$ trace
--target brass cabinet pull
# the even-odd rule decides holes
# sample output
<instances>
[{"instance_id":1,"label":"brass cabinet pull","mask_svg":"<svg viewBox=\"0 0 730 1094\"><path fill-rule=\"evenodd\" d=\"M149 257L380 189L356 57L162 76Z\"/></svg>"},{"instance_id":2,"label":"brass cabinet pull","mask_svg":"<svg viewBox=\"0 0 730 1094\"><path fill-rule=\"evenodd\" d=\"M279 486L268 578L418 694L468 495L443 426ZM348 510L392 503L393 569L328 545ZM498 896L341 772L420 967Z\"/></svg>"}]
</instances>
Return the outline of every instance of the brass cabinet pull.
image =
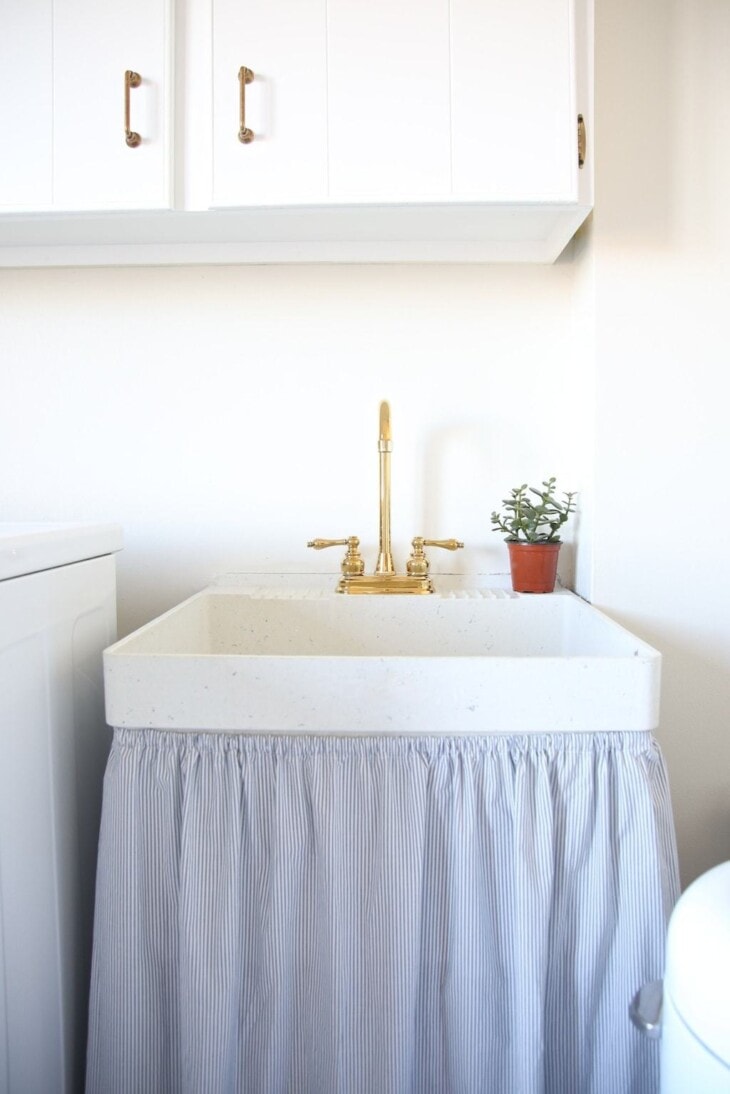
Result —
<instances>
[{"instance_id":1,"label":"brass cabinet pull","mask_svg":"<svg viewBox=\"0 0 730 1094\"><path fill-rule=\"evenodd\" d=\"M254 80L254 74L252 70L242 66L239 71L238 75L240 87L240 125L238 133L238 138L240 142L246 144L251 143L254 139L254 134L252 130L246 127L245 120L245 86Z\"/></svg>"},{"instance_id":2,"label":"brass cabinet pull","mask_svg":"<svg viewBox=\"0 0 730 1094\"><path fill-rule=\"evenodd\" d=\"M125 140L128 147L133 148L139 146L141 142L141 138L140 134L131 130L130 113L130 92L131 88L137 88L141 83L141 78L139 74L130 70L126 70L124 84L124 118Z\"/></svg>"}]
</instances>

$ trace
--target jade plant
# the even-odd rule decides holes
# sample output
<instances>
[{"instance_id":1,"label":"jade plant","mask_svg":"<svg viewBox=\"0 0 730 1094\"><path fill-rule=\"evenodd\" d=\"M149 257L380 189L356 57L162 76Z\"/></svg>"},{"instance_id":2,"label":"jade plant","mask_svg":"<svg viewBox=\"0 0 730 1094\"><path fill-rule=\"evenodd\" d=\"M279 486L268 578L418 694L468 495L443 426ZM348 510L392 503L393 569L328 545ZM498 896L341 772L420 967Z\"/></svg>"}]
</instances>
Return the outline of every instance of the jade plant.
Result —
<instances>
[{"instance_id":1,"label":"jade plant","mask_svg":"<svg viewBox=\"0 0 730 1094\"><path fill-rule=\"evenodd\" d=\"M564 492L562 500L556 496L556 480L554 476L542 482L542 488L529 487L527 483L512 489L509 498L503 499L501 513L495 510L491 515L493 530L503 532L507 542L544 543L560 542L559 531L576 507L574 502L575 492Z\"/></svg>"}]
</instances>

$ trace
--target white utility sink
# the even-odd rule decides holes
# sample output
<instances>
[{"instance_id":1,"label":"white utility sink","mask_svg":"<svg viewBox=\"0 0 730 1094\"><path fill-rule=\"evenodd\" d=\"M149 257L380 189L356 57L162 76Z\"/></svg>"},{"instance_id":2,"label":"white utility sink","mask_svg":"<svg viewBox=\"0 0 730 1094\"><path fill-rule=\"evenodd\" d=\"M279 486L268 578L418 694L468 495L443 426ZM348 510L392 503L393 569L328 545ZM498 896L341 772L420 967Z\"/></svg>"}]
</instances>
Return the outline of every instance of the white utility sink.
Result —
<instances>
[{"instance_id":1,"label":"white utility sink","mask_svg":"<svg viewBox=\"0 0 730 1094\"><path fill-rule=\"evenodd\" d=\"M529 596L475 588L454 592L425 596L344 596L311 588L277 587L272 578L268 588L225 584L211 586L104 651L107 722L112 726L197 731L351 734L451 734L653 730L658 724L660 654L570 592Z\"/></svg>"}]
</instances>

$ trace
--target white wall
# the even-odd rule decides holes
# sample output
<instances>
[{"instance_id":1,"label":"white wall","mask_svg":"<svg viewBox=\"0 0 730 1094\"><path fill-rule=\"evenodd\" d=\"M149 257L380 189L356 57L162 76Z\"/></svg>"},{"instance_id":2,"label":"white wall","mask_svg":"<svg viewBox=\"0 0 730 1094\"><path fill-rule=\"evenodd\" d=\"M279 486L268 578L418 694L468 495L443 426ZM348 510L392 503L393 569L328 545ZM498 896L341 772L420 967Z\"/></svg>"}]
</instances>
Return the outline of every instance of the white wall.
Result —
<instances>
[{"instance_id":1,"label":"white wall","mask_svg":"<svg viewBox=\"0 0 730 1094\"><path fill-rule=\"evenodd\" d=\"M730 5L720 0L599 0L597 7L597 195L592 245L596 279L597 415L593 600L663 651L661 744L669 765L684 882L730 856L730 576L724 567L730 553L728 346L730 342L730 68L726 62L730 31Z\"/></svg>"},{"instance_id":2,"label":"white wall","mask_svg":"<svg viewBox=\"0 0 730 1094\"><path fill-rule=\"evenodd\" d=\"M412 534L458 535L468 543L460 568L485 571L505 569L505 547L489 529L489 511L509 485L553 473L583 492L579 556L565 553L569 576L575 566L581 591L664 653L663 713L659 737L670 768L684 882L730 855L730 578L716 569L727 557L730 507L725 499L730 430L727 398L730 152L728 137L730 7L722 0L597 0L597 206L593 225L566 260L551 268L390 267L7 271L0 273L2 400L0 404L0 511L5 519L113 519L125 525L127 547L120 560L120 620L123 633L230 569L335 569L338 559L306 552L304 541L315 535L360 534L371 563L377 534L377 404L385 396L393 406L394 532L401 561ZM447 570L455 559L434 559Z\"/></svg>"},{"instance_id":3,"label":"white wall","mask_svg":"<svg viewBox=\"0 0 730 1094\"><path fill-rule=\"evenodd\" d=\"M576 303L577 267L568 259L551 268L387 267L286 267L17 271L0 272L4 395L0 409L0 459L5 470L0 495L4 519L112 519L124 524L127 546L120 560L120 623L123 634L228 570L337 570L341 552L307 552L306 541L315 536L360 535L368 565L374 566L378 531L378 409L380 398L390 399L393 425L393 533L401 566L413 535L456 536L469 545L461 557L432 552L434 569L506 570L506 547L490 527L489 514L510 486L556 474L564 487L581 489L589 437L584 410L593 365L580 354L574 327L585 319ZM566 548L564 565L571 574L573 552Z\"/></svg>"}]
</instances>

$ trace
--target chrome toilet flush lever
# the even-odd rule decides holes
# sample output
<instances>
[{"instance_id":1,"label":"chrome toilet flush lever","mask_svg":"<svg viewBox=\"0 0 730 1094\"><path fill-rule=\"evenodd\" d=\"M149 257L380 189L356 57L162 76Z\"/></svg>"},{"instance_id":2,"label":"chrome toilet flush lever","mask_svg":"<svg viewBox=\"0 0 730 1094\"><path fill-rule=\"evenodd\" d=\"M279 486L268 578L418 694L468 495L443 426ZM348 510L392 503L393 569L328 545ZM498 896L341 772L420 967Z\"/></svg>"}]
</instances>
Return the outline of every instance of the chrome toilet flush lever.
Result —
<instances>
[{"instance_id":1,"label":"chrome toilet flush lever","mask_svg":"<svg viewBox=\"0 0 730 1094\"><path fill-rule=\"evenodd\" d=\"M347 551L341 563L342 576L337 587L338 592L356 594L428 594L434 591L429 576L429 563L423 548L429 546L455 551L465 545L456 539L432 540L416 536L412 542L412 551L406 566L406 574L397 574L393 561L391 546L391 521L390 457L392 450L389 403L383 401L380 405L380 425L378 445L380 490L379 525L379 550L374 574L364 574L364 563L360 554L358 537L352 536L342 539L313 539L306 546L319 550L333 546L347 546Z\"/></svg>"}]
</instances>

